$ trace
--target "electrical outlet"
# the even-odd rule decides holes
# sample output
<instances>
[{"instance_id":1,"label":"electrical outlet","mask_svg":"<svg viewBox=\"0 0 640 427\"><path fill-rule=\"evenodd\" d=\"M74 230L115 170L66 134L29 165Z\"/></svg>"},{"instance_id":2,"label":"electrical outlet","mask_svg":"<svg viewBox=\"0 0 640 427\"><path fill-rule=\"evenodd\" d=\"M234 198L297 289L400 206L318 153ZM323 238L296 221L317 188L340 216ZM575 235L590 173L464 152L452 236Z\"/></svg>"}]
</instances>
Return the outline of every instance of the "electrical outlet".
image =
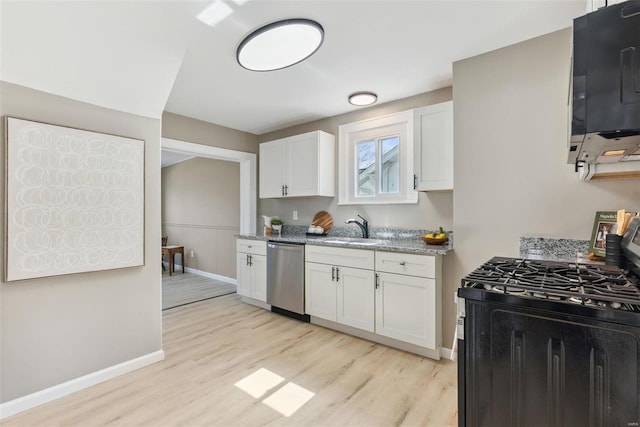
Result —
<instances>
[{"instance_id":1,"label":"electrical outlet","mask_svg":"<svg viewBox=\"0 0 640 427\"><path fill-rule=\"evenodd\" d=\"M190 252L190 256L191 258L195 257L195 251L192 249Z\"/></svg>"},{"instance_id":2,"label":"electrical outlet","mask_svg":"<svg viewBox=\"0 0 640 427\"><path fill-rule=\"evenodd\" d=\"M295 211L294 209L292 217L293 220L298 220L298 211Z\"/></svg>"}]
</instances>

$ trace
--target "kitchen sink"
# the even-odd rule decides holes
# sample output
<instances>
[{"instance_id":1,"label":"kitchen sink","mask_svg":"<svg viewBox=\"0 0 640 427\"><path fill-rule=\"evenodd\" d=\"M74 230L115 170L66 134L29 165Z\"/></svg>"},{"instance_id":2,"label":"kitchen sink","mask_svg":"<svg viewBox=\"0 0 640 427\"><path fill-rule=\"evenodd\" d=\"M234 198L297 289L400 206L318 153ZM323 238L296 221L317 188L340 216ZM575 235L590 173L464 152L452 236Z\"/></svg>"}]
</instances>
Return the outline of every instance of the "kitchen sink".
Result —
<instances>
[{"instance_id":1,"label":"kitchen sink","mask_svg":"<svg viewBox=\"0 0 640 427\"><path fill-rule=\"evenodd\" d=\"M367 246L372 246L384 244L386 242L383 240L372 239L354 238L345 237L343 238L332 238L322 241L326 243L337 244L354 245Z\"/></svg>"}]
</instances>

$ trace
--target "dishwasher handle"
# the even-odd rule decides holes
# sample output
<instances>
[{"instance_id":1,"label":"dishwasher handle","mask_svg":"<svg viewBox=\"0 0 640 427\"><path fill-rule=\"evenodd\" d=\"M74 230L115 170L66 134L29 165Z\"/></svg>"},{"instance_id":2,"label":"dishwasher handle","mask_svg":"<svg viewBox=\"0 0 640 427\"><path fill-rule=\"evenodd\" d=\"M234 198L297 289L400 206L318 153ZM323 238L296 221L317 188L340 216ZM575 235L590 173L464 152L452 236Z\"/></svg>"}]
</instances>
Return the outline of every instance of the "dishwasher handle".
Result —
<instances>
[{"instance_id":1,"label":"dishwasher handle","mask_svg":"<svg viewBox=\"0 0 640 427\"><path fill-rule=\"evenodd\" d=\"M267 245L268 249L280 249L299 250L303 250L304 246L304 243L276 242L269 241Z\"/></svg>"}]
</instances>

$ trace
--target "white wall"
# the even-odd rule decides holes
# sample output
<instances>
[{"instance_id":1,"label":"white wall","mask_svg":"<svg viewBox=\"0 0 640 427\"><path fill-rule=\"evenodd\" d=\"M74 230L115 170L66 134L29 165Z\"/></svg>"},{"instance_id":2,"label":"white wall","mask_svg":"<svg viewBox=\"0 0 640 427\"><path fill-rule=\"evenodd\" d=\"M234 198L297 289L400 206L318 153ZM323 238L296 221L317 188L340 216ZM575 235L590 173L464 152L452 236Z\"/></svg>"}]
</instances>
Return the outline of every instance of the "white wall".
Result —
<instances>
[{"instance_id":1,"label":"white wall","mask_svg":"<svg viewBox=\"0 0 640 427\"><path fill-rule=\"evenodd\" d=\"M169 244L185 246L185 266L190 268L231 278L236 278L236 236L240 231L240 163L204 158L192 158L176 164L162 168L161 176L162 184L162 223L163 235L167 235ZM182 264L178 256L176 262Z\"/></svg>"},{"instance_id":2,"label":"white wall","mask_svg":"<svg viewBox=\"0 0 640 427\"><path fill-rule=\"evenodd\" d=\"M75 101L0 81L0 115L5 115L145 140L145 266L0 284L0 402L4 402L161 350L161 271L159 247L160 241L160 121L127 114ZM3 157L0 175L4 178L4 161Z\"/></svg>"},{"instance_id":3,"label":"white wall","mask_svg":"<svg viewBox=\"0 0 640 427\"><path fill-rule=\"evenodd\" d=\"M335 226L343 225L345 220L359 214L367 218L373 227L392 227L413 229L434 228L441 226L449 230L452 225L452 192L432 192L430 193L419 193L419 203L415 205L381 205L337 206L337 198L316 197L318 198L260 199L257 213L272 216L277 215L289 225L309 225L317 212L324 210L332 214ZM315 130L322 130L335 135L337 144L338 129L340 125L390 114L423 106L451 100L452 94L450 87L387 103L362 109L356 109L352 112L258 136L260 143ZM298 210L298 220L293 222L292 215L293 210Z\"/></svg>"},{"instance_id":4,"label":"white wall","mask_svg":"<svg viewBox=\"0 0 640 427\"><path fill-rule=\"evenodd\" d=\"M640 180L621 180L580 182L571 165L567 164L567 101L569 90L571 32L569 28L485 54L453 63L455 140L454 148L455 190L453 199L455 240L454 275L458 282L467 273L494 255L518 256L520 235L532 234L589 240L596 210L640 210ZM453 334L453 323L449 320L446 333Z\"/></svg>"}]
</instances>

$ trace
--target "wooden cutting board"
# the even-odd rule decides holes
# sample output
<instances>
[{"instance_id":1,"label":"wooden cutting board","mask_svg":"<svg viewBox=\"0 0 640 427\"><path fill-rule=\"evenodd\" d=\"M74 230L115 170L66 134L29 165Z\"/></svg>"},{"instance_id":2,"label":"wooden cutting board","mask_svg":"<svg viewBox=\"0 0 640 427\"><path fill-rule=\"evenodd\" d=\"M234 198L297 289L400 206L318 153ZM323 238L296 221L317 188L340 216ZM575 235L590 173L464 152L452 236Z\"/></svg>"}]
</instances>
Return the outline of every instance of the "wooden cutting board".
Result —
<instances>
[{"instance_id":1,"label":"wooden cutting board","mask_svg":"<svg viewBox=\"0 0 640 427\"><path fill-rule=\"evenodd\" d=\"M312 225L319 226L323 228L325 234L329 232L333 225L333 221L332 217L328 212L324 211L320 211L314 216L313 220Z\"/></svg>"}]
</instances>

